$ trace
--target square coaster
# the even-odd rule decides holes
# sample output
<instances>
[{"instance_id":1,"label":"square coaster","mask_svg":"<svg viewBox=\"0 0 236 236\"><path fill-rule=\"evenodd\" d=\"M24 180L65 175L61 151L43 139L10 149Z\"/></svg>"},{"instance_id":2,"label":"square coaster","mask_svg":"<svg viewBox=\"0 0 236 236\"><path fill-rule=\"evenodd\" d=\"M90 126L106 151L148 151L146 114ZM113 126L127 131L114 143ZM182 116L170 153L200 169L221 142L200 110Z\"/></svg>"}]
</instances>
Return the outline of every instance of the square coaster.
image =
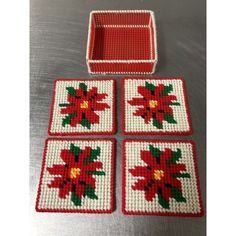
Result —
<instances>
[{"instance_id":1,"label":"square coaster","mask_svg":"<svg viewBox=\"0 0 236 236\"><path fill-rule=\"evenodd\" d=\"M190 116L189 114L184 83L182 78L128 78L123 78L123 84L122 88L123 94L123 133L126 134L191 134L192 132L190 121Z\"/></svg>"},{"instance_id":2,"label":"square coaster","mask_svg":"<svg viewBox=\"0 0 236 236\"><path fill-rule=\"evenodd\" d=\"M182 216L203 216L203 210L200 192L195 149L193 142L187 141L166 141L144 140L125 140L123 144L123 154L122 193L123 195L122 210L124 214L145 215L159 215Z\"/></svg>"},{"instance_id":3,"label":"square coaster","mask_svg":"<svg viewBox=\"0 0 236 236\"><path fill-rule=\"evenodd\" d=\"M48 133L51 135L75 135L98 134L113 134L116 132L115 101L115 80L111 79L59 79L54 82L54 92L51 111L49 128Z\"/></svg>"},{"instance_id":4,"label":"square coaster","mask_svg":"<svg viewBox=\"0 0 236 236\"><path fill-rule=\"evenodd\" d=\"M46 140L38 193L36 203L36 210L39 212L70 212L93 213L111 213L114 209L114 191L115 139L87 139L55 139L51 138Z\"/></svg>"}]
</instances>

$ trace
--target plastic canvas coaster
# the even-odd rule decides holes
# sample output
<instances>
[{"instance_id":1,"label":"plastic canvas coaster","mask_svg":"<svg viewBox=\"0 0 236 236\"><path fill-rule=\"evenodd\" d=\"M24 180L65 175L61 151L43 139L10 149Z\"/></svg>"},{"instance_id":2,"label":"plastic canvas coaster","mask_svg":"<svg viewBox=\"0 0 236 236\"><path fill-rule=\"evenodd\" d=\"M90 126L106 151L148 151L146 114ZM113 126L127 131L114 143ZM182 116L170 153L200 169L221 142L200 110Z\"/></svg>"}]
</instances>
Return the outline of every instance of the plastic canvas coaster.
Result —
<instances>
[{"instance_id":1,"label":"plastic canvas coaster","mask_svg":"<svg viewBox=\"0 0 236 236\"><path fill-rule=\"evenodd\" d=\"M54 92L51 111L49 129L48 131L50 135L66 135L101 134L114 134L116 130L115 103L115 80L111 79L59 79L54 82Z\"/></svg>"},{"instance_id":2,"label":"plastic canvas coaster","mask_svg":"<svg viewBox=\"0 0 236 236\"><path fill-rule=\"evenodd\" d=\"M123 79L123 131L124 134L191 134L192 131L184 83L182 78L128 78Z\"/></svg>"},{"instance_id":3,"label":"plastic canvas coaster","mask_svg":"<svg viewBox=\"0 0 236 236\"><path fill-rule=\"evenodd\" d=\"M45 144L44 155L41 172L39 187L36 204L36 210L40 212L70 212L93 213L111 213L114 209L114 191L115 139L87 139L51 139L46 140Z\"/></svg>"},{"instance_id":4,"label":"plastic canvas coaster","mask_svg":"<svg viewBox=\"0 0 236 236\"><path fill-rule=\"evenodd\" d=\"M184 216L203 216L203 210L200 192L197 168L195 148L194 144L189 141L166 141L144 140L125 140L123 144L123 155L122 192L123 196L122 209L124 214L145 215L161 215Z\"/></svg>"}]
</instances>

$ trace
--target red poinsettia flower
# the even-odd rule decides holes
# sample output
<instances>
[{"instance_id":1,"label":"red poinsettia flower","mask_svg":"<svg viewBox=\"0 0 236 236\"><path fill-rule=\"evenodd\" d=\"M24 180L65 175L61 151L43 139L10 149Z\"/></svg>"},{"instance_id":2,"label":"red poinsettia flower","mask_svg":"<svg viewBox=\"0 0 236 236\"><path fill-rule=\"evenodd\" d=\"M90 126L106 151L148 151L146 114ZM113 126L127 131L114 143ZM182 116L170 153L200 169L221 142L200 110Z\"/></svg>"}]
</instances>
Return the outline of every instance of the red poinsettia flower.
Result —
<instances>
[{"instance_id":1,"label":"red poinsettia flower","mask_svg":"<svg viewBox=\"0 0 236 236\"><path fill-rule=\"evenodd\" d=\"M55 164L51 167L48 167L47 170L51 175L56 175L48 186L50 188L59 188L59 198L66 198L71 191L71 199L75 205L81 205L81 198L87 196L92 199L97 199L95 192L96 184L96 180L93 175L105 175L105 172L96 170L102 168L103 166L102 162L98 161L94 161L100 154L100 148L95 149L91 149L91 147L85 147L83 150L71 143L70 150L65 149L61 151L60 157L64 162L66 164L62 165Z\"/></svg>"},{"instance_id":2,"label":"red poinsettia flower","mask_svg":"<svg viewBox=\"0 0 236 236\"><path fill-rule=\"evenodd\" d=\"M97 87L93 87L88 90L86 84L80 82L79 89L76 89L72 87L67 87L68 94L67 101L70 103L63 103L58 106L63 107L61 110L61 114L67 114L63 120L62 125L70 124L74 128L78 123L85 127L89 129L91 128L91 124L95 124L99 123L99 117L95 111L104 111L105 109L111 107L107 103L103 103L99 102L106 98L107 94L103 93L98 93Z\"/></svg>"},{"instance_id":3,"label":"red poinsettia flower","mask_svg":"<svg viewBox=\"0 0 236 236\"><path fill-rule=\"evenodd\" d=\"M140 177L132 186L132 190L139 190L144 191L146 201L153 201L156 195L158 195L158 199L160 204L165 208L169 208L169 199L174 198L178 201L182 202L186 201L182 194L182 186L181 182L179 178L190 178L189 174L185 172L186 168L185 164L181 164L176 162L181 158L181 150L173 151L169 148L165 148L163 152L158 149L150 145L150 151L144 150L141 151L141 159L148 165L144 166L136 166L132 169L129 169L129 171L133 176Z\"/></svg>"},{"instance_id":4,"label":"red poinsettia flower","mask_svg":"<svg viewBox=\"0 0 236 236\"><path fill-rule=\"evenodd\" d=\"M173 112L172 105L181 105L177 102L173 102L177 100L176 95L168 95L173 89L172 85L165 86L164 84L159 84L158 86L154 86L153 84L146 82L144 86L138 86L138 93L143 96L138 98L134 98L127 103L134 106L141 106L133 114L133 115L142 117L147 125L152 119L153 125L162 130L164 120L170 123L177 123L173 116Z\"/></svg>"}]
</instances>

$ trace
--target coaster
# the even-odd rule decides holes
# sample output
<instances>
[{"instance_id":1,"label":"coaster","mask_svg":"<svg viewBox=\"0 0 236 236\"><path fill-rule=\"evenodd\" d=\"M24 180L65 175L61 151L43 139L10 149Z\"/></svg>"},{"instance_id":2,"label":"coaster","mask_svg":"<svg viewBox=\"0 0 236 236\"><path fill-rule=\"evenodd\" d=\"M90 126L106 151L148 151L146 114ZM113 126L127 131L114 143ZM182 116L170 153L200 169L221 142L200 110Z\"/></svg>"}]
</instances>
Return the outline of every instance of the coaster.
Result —
<instances>
[{"instance_id":1,"label":"coaster","mask_svg":"<svg viewBox=\"0 0 236 236\"><path fill-rule=\"evenodd\" d=\"M64 79L60 80L56 80L54 84L54 92L51 111L49 128L48 133L51 135L75 135L98 134L114 134L116 130L115 115L115 80L111 79L70 79Z\"/></svg>"},{"instance_id":2,"label":"coaster","mask_svg":"<svg viewBox=\"0 0 236 236\"><path fill-rule=\"evenodd\" d=\"M184 83L182 78L123 78L123 133L126 134L191 134L192 132L190 121L190 116L189 114Z\"/></svg>"},{"instance_id":3,"label":"coaster","mask_svg":"<svg viewBox=\"0 0 236 236\"><path fill-rule=\"evenodd\" d=\"M193 143L189 141L166 141L144 140L125 140L123 144L123 155L122 192L123 196L122 209L124 214L145 215L159 215L182 216L203 216L203 210L200 192L196 160L195 147Z\"/></svg>"},{"instance_id":4,"label":"coaster","mask_svg":"<svg viewBox=\"0 0 236 236\"><path fill-rule=\"evenodd\" d=\"M114 175L115 143L115 139L98 139L94 140L76 139L53 139L51 138L46 140L38 193L36 204L36 210L39 212L70 212L93 213L111 213L114 209Z\"/></svg>"}]
</instances>

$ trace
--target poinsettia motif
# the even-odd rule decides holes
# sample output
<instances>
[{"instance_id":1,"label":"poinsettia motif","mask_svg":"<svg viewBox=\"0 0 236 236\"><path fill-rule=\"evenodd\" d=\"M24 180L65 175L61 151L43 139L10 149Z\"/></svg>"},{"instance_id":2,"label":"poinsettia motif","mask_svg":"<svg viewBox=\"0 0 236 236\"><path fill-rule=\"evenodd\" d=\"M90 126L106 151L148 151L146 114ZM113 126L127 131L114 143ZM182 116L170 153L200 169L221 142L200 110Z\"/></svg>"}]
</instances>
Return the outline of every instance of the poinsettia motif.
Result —
<instances>
[{"instance_id":1,"label":"poinsettia motif","mask_svg":"<svg viewBox=\"0 0 236 236\"><path fill-rule=\"evenodd\" d=\"M132 114L135 116L139 116L143 118L145 123L148 124L152 119L152 124L159 129L163 129L163 121L170 123L176 124L177 123L174 117L172 106L181 105L177 101L176 95L169 95L169 93L173 91L173 86L170 84L167 86L163 84L156 86L146 81L144 86L138 86L138 93L143 97L134 98L127 102L131 105L136 106L141 106Z\"/></svg>"},{"instance_id":2,"label":"poinsettia motif","mask_svg":"<svg viewBox=\"0 0 236 236\"><path fill-rule=\"evenodd\" d=\"M142 177L137 180L132 187L133 190L139 190L144 191L146 201L153 201L157 194L159 204L164 208L169 209L169 202L170 198L174 198L178 202L187 202L182 193L182 186L180 178L190 178L189 173L186 173L186 168L185 164L177 163L180 158L181 160L181 150L173 151L167 147L162 151L154 146L150 145L149 150L141 150L141 159L148 165L144 166L136 166L132 169L129 169L129 171L133 176L138 177Z\"/></svg>"},{"instance_id":3,"label":"poinsettia motif","mask_svg":"<svg viewBox=\"0 0 236 236\"><path fill-rule=\"evenodd\" d=\"M94 111L104 111L105 109L111 107L106 103L97 102L102 100L107 97L107 93L98 93L97 87L93 87L88 90L87 86L84 82L79 84L79 89L75 89L74 87L67 87L68 94L67 99L68 103L62 103L58 106L63 107L61 110L61 114L68 114L64 118L62 122L63 127L68 124L73 127L76 127L77 123L89 129L91 128L91 124L99 124L99 115Z\"/></svg>"},{"instance_id":4,"label":"poinsettia motif","mask_svg":"<svg viewBox=\"0 0 236 236\"><path fill-rule=\"evenodd\" d=\"M100 148L98 147L95 149L91 149L91 147L85 147L83 150L73 144L71 144L69 150L65 149L61 150L60 156L65 164L63 165L54 164L52 167L47 167L47 171L52 175L56 175L48 186L50 188L59 188L59 197L65 199L71 191L71 201L77 206L81 206L82 202L82 198L87 197L91 199L98 199L95 191L96 187L96 180L93 175L105 175L105 172L101 170L97 170L103 168L103 163L99 161L95 161L100 154Z\"/></svg>"}]
</instances>

